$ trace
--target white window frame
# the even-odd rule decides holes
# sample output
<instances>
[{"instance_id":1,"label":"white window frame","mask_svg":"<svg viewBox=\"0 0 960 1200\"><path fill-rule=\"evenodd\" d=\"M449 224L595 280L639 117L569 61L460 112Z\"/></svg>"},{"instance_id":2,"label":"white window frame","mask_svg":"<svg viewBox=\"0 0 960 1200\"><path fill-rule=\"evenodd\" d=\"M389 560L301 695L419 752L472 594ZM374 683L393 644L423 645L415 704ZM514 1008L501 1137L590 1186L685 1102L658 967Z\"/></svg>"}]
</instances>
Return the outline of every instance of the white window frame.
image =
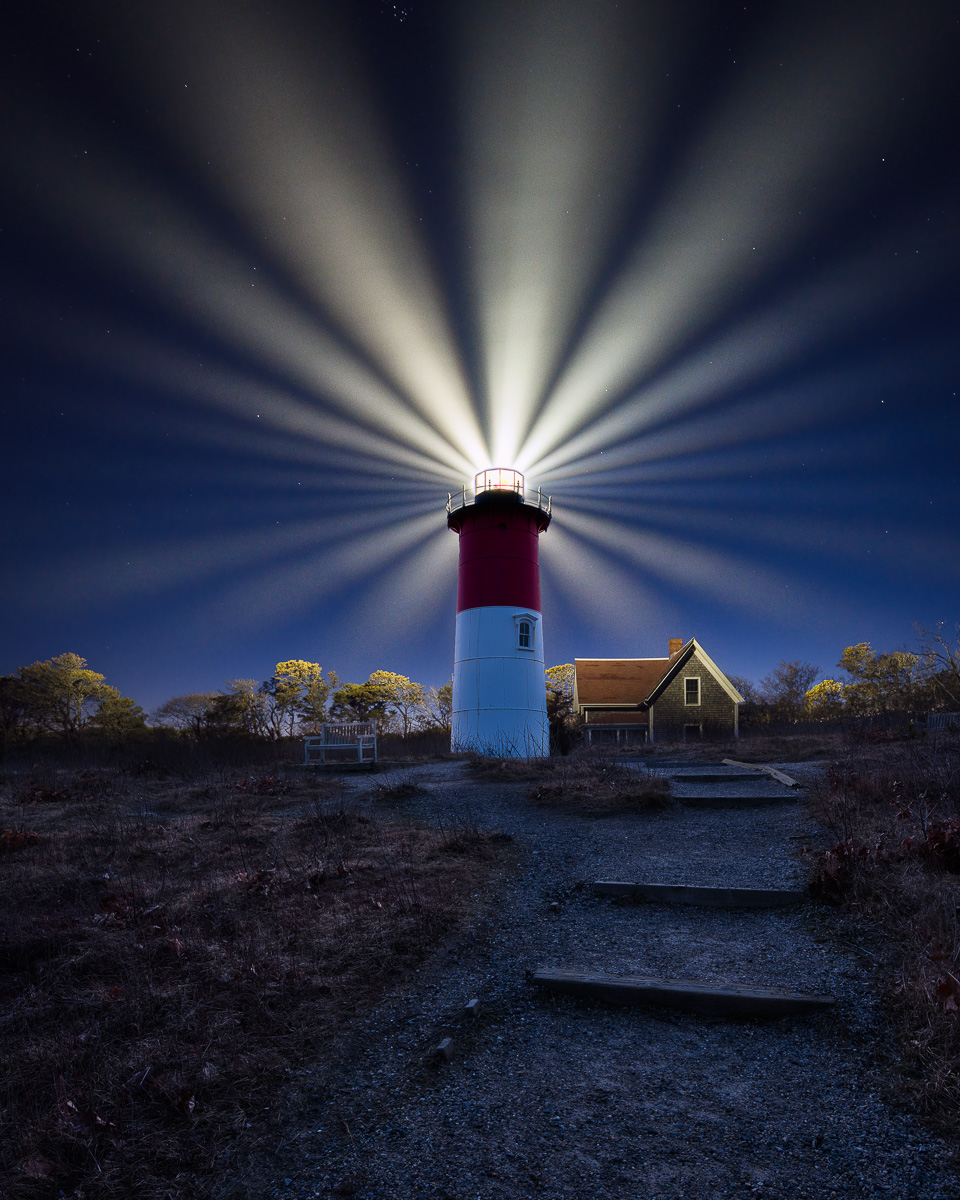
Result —
<instances>
[{"instance_id":1,"label":"white window frame","mask_svg":"<svg viewBox=\"0 0 960 1200\"><path fill-rule=\"evenodd\" d=\"M698 676L694 677L684 676L684 698L686 707L699 707L701 704L701 677ZM697 686L696 696L696 700L688 700L688 683L695 682Z\"/></svg>"},{"instance_id":2,"label":"white window frame","mask_svg":"<svg viewBox=\"0 0 960 1200\"><path fill-rule=\"evenodd\" d=\"M516 633L515 638L516 649L525 653L534 653L536 649L536 636L537 622L535 617L530 614L519 614L514 617ZM524 623L528 626L529 631L528 635L529 645L522 644L523 630Z\"/></svg>"}]
</instances>

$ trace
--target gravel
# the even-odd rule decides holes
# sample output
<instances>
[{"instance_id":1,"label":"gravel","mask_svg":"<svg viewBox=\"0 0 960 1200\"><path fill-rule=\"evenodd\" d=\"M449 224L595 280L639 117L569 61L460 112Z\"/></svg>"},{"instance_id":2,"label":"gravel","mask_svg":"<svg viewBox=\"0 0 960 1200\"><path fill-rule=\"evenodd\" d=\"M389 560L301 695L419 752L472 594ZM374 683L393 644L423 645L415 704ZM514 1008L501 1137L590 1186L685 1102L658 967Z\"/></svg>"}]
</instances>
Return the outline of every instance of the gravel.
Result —
<instances>
[{"instance_id":1,"label":"gravel","mask_svg":"<svg viewBox=\"0 0 960 1200\"><path fill-rule=\"evenodd\" d=\"M820 906L737 912L648 904L623 905L591 895L593 879L757 887L804 886L795 848L820 836L799 795L761 776L757 784L675 784L677 796L717 793L783 795L782 804L708 810L678 804L662 811L598 818L540 809L525 798L525 785L475 783L461 762L416 770L426 793L395 807L416 819L502 830L513 835L516 860L488 895L478 897L478 920L439 951L368 1019L349 1032L336 1064L307 1064L291 1083L285 1140L274 1156L223 1182L224 1197L355 1197L359 1200L467 1200L510 1197L677 1198L855 1196L954 1200L960 1193L960 1163L953 1148L897 1104L887 1037L867 956L842 942L838 914ZM839 1003L829 1014L773 1021L716 1019L649 1008L612 1008L544 994L530 987L528 973L548 965L618 973L758 984L834 995ZM452 1040L452 1061L429 1053L447 1036ZM810 779L812 765L782 765L789 775ZM479 1017L464 1010L474 996L483 1002ZM369 780L350 785L373 799Z\"/></svg>"}]
</instances>

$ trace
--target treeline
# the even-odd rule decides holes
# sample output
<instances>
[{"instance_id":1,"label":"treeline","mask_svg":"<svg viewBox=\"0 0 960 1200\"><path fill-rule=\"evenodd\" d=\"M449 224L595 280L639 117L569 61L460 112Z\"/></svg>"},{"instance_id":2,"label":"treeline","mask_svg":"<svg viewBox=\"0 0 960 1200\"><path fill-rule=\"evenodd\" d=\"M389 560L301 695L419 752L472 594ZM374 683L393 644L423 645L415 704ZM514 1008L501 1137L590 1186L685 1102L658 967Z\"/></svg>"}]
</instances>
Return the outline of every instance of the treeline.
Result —
<instances>
[{"instance_id":1,"label":"treeline","mask_svg":"<svg viewBox=\"0 0 960 1200\"><path fill-rule=\"evenodd\" d=\"M146 727L146 715L141 707L105 681L104 675L88 668L86 660L74 653L64 653L54 658L19 668L11 675L0 676L0 747L4 749L50 739L74 745L86 738L119 744Z\"/></svg>"},{"instance_id":2,"label":"treeline","mask_svg":"<svg viewBox=\"0 0 960 1200\"><path fill-rule=\"evenodd\" d=\"M101 742L116 745L149 738L155 729L196 740L243 738L272 741L318 732L325 720L374 720L380 732L405 736L425 730L449 730L453 684L430 688L391 671L374 671L364 684L342 683L334 670L324 673L319 664L294 659L279 663L269 680L234 679L223 690L174 696L148 715L133 699L124 696L76 653L65 653L0 676L0 745L4 750L49 741L73 745Z\"/></svg>"},{"instance_id":3,"label":"treeline","mask_svg":"<svg viewBox=\"0 0 960 1200\"><path fill-rule=\"evenodd\" d=\"M214 693L196 693L175 697L159 706L152 716L154 724L197 736L245 735L272 740L318 733L324 721L375 721L380 734L394 733L404 737L427 729L450 730L452 682L438 689L415 682L403 675L383 670L374 671L364 683L341 683L335 671L323 672L319 664L296 660L277 663L274 674L263 682L247 679L229 680L226 690Z\"/></svg>"},{"instance_id":4,"label":"treeline","mask_svg":"<svg viewBox=\"0 0 960 1200\"><path fill-rule=\"evenodd\" d=\"M729 677L746 699L739 718L743 727L790 724L806 721L827 722L856 721L865 725L901 724L943 711L960 712L960 626L952 643L941 624L932 630L918 629L920 643L918 649L875 652L868 641L844 648L837 664L839 678L820 678L820 668L800 660L779 662L772 672L757 684L736 676Z\"/></svg>"}]
</instances>

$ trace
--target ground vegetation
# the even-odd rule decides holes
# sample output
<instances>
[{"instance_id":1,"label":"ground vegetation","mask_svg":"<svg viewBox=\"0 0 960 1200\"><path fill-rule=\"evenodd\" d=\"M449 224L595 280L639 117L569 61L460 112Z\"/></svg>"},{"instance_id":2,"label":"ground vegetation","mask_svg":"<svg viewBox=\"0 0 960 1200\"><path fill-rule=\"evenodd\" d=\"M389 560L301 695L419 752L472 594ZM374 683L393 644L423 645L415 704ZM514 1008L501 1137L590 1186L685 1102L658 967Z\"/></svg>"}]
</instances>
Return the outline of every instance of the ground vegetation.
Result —
<instances>
[{"instance_id":1,"label":"ground vegetation","mask_svg":"<svg viewBox=\"0 0 960 1200\"><path fill-rule=\"evenodd\" d=\"M808 850L815 893L826 902L842 906L858 926L877 963L879 979L899 1040L904 1088L936 1123L955 1132L960 1096L960 932L956 918L960 901L960 733L948 729L926 738L893 742L848 738L841 754L828 765L820 783L811 790L813 813L829 832L828 843Z\"/></svg>"},{"instance_id":2,"label":"ground vegetation","mask_svg":"<svg viewBox=\"0 0 960 1200\"><path fill-rule=\"evenodd\" d=\"M4 1044L0 1074L0 1194L13 1200L53 1197L175 1199L211 1196L242 1142L247 1149L277 1143L272 1113L278 1095L314 1059L328 1057L348 1030L375 1005L388 985L412 969L470 910L471 898L499 855L501 842L474 829L421 827L348 804L338 783L288 775L217 771L197 778L159 779L156 773L46 770L0 779L0 856L6 882L0 893L0 1006Z\"/></svg>"}]
</instances>

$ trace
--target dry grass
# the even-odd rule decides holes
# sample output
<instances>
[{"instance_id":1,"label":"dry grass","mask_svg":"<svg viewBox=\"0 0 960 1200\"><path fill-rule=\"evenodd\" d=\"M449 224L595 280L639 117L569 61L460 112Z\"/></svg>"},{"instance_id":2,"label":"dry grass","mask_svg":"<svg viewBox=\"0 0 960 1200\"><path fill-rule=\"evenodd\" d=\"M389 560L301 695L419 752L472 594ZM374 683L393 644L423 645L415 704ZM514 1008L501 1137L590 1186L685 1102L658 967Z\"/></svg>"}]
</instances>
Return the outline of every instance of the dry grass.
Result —
<instances>
[{"instance_id":1,"label":"dry grass","mask_svg":"<svg viewBox=\"0 0 960 1200\"><path fill-rule=\"evenodd\" d=\"M475 756L469 760L467 766L472 775L478 780L507 783L518 782L527 782L542 778L549 769L550 759L513 757Z\"/></svg>"},{"instance_id":2,"label":"dry grass","mask_svg":"<svg viewBox=\"0 0 960 1200\"><path fill-rule=\"evenodd\" d=\"M269 1112L291 1072L328 1054L344 1025L374 1005L390 982L421 960L469 909L469 899L496 859L494 841L474 831L430 831L373 819L344 804L335 782L277 777L215 777L193 784L90 772L0 785L0 856L6 881L0 892L0 1016L4 1051L0 1073L0 1194L13 1200L48 1196L178 1198L207 1196L237 1148L269 1133Z\"/></svg>"},{"instance_id":3,"label":"dry grass","mask_svg":"<svg viewBox=\"0 0 960 1200\"><path fill-rule=\"evenodd\" d=\"M671 742L661 740L622 752L622 757L656 757L679 758L692 761L716 762L725 758L754 763L803 762L837 758L844 751L850 739L843 734L835 731L824 732L772 733L767 734L755 732L730 741L690 740Z\"/></svg>"},{"instance_id":4,"label":"dry grass","mask_svg":"<svg viewBox=\"0 0 960 1200\"><path fill-rule=\"evenodd\" d=\"M623 765L615 748L584 746L571 755L546 758L502 758L478 756L469 761L468 768L477 780L504 783L527 783L527 796L546 806L567 808L590 812L637 811L670 803L670 783L662 774L641 764Z\"/></svg>"},{"instance_id":5,"label":"dry grass","mask_svg":"<svg viewBox=\"0 0 960 1200\"><path fill-rule=\"evenodd\" d=\"M815 815L829 827L835 844L811 854L814 890L826 901L842 904L872 933L883 971L886 995L900 1035L904 1071L903 1088L940 1127L956 1134L960 1092L960 801L960 742L955 735L943 735L916 742L887 745L866 743L829 769L822 786L811 795Z\"/></svg>"},{"instance_id":6,"label":"dry grass","mask_svg":"<svg viewBox=\"0 0 960 1200\"><path fill-rule=\"evenodd\" d=\"M429 789L423 784L420 774L415 767L404 767L399 769L392 770L378 785L376 789L376 795L379 800L394 802L406 800L426 793Z\"/></svg>"},{"instance_id":7,"label":"dry grass","mask_svg":"<svg viewBox=\"0 0 960 1200\"><path fill-rule=\"evenodd\" d=\"M551 759L546 762L541 780L529 788L527 794L542 805L598 812L639 811L653 807L663 807L670 802L670 782L665 776L642 765L624 766L612 756L593 749L586 748L577 754Z\"/></svg>"}]
</instances>

